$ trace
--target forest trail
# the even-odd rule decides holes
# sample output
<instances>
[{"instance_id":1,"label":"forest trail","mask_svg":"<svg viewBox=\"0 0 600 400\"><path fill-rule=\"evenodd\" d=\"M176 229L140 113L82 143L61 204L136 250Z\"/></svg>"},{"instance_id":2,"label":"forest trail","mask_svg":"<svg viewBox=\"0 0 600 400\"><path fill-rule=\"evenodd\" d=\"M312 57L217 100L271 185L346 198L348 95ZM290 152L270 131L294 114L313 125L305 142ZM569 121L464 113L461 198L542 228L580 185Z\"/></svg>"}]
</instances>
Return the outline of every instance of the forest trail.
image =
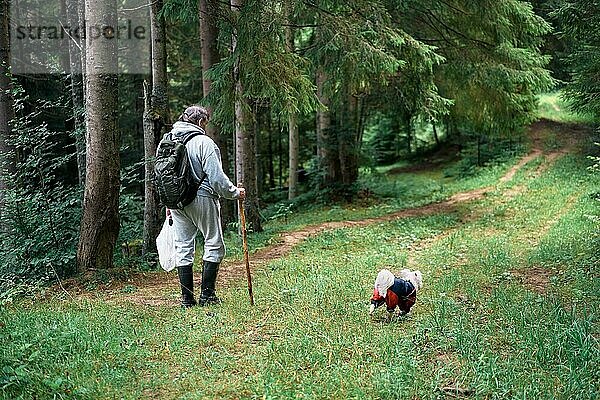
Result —
<instances>
[{"instance_id":1,"label":"forest trail","mask_svg":"<svg viewBox=\"0 0 600 400\"><path fill-rule=\"evenodd\" d=\"M453 212L459 204L481 199L498 188L494 185L458 193L443 201L422 206L405 209L378 217L363 219L364 220L327 222L308 226L299 230L280 234L277 244L256 251L251 257L251 266L255 267L285 256L297 245L312 236L334 229L360 227L378 223L413 217L418 217ZM503 184L511 181L518 171L538 157L544 156L544 160L533 173L531 178L535 179L551 166L558 158L572 151L577 143L577 135L569 135L563 146L549 151L543 150L543 135L546 130L556 128L557 124L551 121L543 120L532 125L529 130L529 134L532 141L532 148L529 153L524 156L499 179L499 183ZM245 273L245 265L239 262L225 265L222 272L222 279L233 278ZM503 198L513 198L524 190L524 186L520 185L504 191ZM473 209L461 220L461 224L474 219L479 215Z\"/></svg>"},{"instance_id":2,"label":"forest trail","mask_svg":"<svg viewBox=\"0 0 600 400\"><path fill-rule=\"evenodd\" d=\"M544 159L528 179L536 179L560 157L572 151L578 142L579 135L576 126L567 126L546 120L542 120L529 127L529 133L532 144L532 150L524 156L499 179L499 184L458 193L443 201L422 206L405 209L378 217L349 221L326 222L308 226L296 231L282 233L275 239L276 243L258 250L250 256L251 269L255 271L268 263L284 257L291 252L293 248L310 237L330 230L359 227L411 217L420 217L456 211L458 207L483 198L490 193L503 189L502 199L511 199L526 190L523 184L504 189L500 186L511 181L514 177L525 165L543 155ZM66 285L66 290L78 292L77 296L89 297L100 296L110 302L121 302L126 301L149 305L167 305L175 303L179 295L178 282L174 273L158 272L136 274L130 279L130 283L116 282L93 292L83 290L76 284ZM463 225L480 217L483 211L475 207L461 211L462 218L458 226L415 245L410 252L407 267L414 267L416 254L458 229ZM217 284L222 287L245 277L245 265L243 261L231 261L225 260L222 264ZM544 149L544 136L549 129L558 129L565 134L560 146L552 149ZM129 294L128 286L135 286Z\"/></svg>"}]
</instances>

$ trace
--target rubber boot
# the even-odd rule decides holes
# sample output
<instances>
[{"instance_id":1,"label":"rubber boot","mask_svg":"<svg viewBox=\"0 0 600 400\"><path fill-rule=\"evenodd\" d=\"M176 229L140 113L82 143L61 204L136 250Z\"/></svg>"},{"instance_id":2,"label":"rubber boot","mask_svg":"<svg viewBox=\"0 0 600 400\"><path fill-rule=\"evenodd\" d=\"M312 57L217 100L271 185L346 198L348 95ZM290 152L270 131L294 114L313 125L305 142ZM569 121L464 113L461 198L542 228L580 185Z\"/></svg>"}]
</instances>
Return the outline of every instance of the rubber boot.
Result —
<instances>
[{"instance_id":1,"label":"rubber boot","mask_svg":"<svg viewBox=\"0 0 600 400\"><path fill-rule=\"evenodd\" d=\"M199 300L199 305L202 306L221 303L221 299L216 296L215 285L220 263L204 261L203 266L201 288L201 294Z\"/></svg>"},{"instance_id":2,"label":"rubber boot","mask_svg":"<svg viewBox=\"0 0 600 400\"><path fill-rule=\"evenodd\" d=\"M182 294L182 298L181 305L186 308L194 306L197 304L194 298L193 289L193 269L192 265L188 265L184 266L178 266L178 273L181 289Z\"/></svg>"}]
</instances>

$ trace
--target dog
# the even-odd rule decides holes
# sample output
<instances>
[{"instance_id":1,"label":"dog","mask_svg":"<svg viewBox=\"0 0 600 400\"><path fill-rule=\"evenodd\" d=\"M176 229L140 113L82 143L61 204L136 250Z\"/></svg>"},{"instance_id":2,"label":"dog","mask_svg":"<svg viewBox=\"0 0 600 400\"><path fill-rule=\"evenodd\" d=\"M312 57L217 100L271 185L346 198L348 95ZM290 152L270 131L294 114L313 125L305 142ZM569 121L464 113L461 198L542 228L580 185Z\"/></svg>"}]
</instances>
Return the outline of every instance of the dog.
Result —
<instances>
[{"instance_id":1,"label":"dog","mask_svg":"<svg viewBox=\"0 0 600 400\"><path fill-rule=\"evenodd\" d=\"M396 308L399 308L401 315L407 314L416 301L417 292L423 287L423 279L421 271L405 269L401 270L397 278L392 272L386 269L382 269L378 274L375 282L373 294L370 301L370 315L377 308L385 303L388 312L393 313Z\"/></svg>"}]
</instances>

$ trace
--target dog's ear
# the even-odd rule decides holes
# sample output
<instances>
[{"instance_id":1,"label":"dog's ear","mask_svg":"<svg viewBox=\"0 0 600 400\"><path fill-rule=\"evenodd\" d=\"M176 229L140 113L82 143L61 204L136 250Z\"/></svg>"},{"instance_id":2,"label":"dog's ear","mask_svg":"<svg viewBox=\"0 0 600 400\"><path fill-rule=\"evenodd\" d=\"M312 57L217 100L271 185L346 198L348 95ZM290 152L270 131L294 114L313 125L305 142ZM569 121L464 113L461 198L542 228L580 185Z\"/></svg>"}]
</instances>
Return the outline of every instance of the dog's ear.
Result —
<instances>
[{"instance_id":1,"label":"dog's ear","mask_svg":"<svg viewBox=\"0 0 600 400\"><path fill-rule=\"evenodd\" d=\"M423 280L421 271L417 271L419 270L413 272L414 277L416 282L417 282L418 290L422 288L423 284Z\"/></svg>"}]
</instances>

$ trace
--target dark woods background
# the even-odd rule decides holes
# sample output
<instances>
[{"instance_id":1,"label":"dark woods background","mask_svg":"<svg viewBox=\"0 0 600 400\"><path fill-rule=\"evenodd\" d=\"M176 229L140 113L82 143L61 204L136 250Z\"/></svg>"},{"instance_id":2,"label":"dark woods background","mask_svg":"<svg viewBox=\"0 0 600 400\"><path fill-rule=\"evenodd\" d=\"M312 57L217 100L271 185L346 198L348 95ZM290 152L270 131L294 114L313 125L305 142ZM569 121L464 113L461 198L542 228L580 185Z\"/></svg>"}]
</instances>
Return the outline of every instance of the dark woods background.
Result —
<instances>
[{"instance_id":1,"label":"dark woods background","mask_svg":"<svg viewBox=\"0 0 600 400\"><path fill-rule=\"evenodd\" d=\"M91 128L95 110L88 106L96 88L87 74L13 75L8 67L9 0L2 0L1 52L0 151L3 160L0 203L0 292L4 299L77 272L97 272L115 265L125 268L156 268L153 240L161 223L162 209L150 200L153 195L145 165L151 162L152 147L186 106L199 102L212 108L210 133L221 147L228 176L248 187L251 230L260 231L264 222L282 210L303 209L317 204L350 202L370 189L359 173L406 158L418 158L442 150L461 158L456 174L470 174L505 153L517 150L525 127L536 119L536 94L561 86L576 110L600 116L599 85L593 73L600 68L598 2L581 0L491 1L433 0L379 1L254 1L168 0L152 2L153 48L164 49L165 59L153 54L149 74L120 74L102 98L113 115L118 127L111 137L119 146L118 218L104 220L102 208L90 225L107 225L101 232L83 228L94 194L103 190L102 184L86 182L86 172L114 168L95 163L86 166L85 154L102 133ZM87 0L86 6L67 0L62 5L75 19L95 14L96 2ZM235 231L235 211L224 203L224 223ZM102 258L85 244L104 242L111 256ZM64 59L57 62L73 66L77 59Z\"/></svg>"}]
</instances>

